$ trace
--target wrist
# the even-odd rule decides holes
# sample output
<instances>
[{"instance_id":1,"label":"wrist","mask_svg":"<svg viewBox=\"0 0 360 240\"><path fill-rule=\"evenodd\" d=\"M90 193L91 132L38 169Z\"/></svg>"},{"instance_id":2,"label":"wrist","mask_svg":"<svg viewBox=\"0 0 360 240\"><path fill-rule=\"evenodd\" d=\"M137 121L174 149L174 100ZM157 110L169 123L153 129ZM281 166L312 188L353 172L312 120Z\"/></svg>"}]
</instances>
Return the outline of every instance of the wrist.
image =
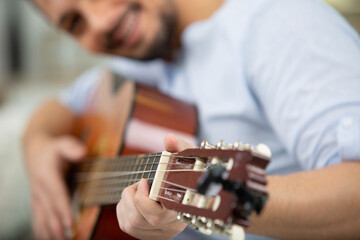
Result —
<instances>
[{"instance_id":1,"label":"wrist","mask_svg":"<svg viewBox=\"0 0 360 240\"><path fill-rule=\"evenodd\" d=\"M45 149L47 144L51 141L54 137L48 134L44 133L38 133L36 134L32 134L29 136L25 136L23 140L23 151L25 156L24 157L25 161L29 161L33 155L37 153L43 149Z\"/></svg>"}]
</instances>

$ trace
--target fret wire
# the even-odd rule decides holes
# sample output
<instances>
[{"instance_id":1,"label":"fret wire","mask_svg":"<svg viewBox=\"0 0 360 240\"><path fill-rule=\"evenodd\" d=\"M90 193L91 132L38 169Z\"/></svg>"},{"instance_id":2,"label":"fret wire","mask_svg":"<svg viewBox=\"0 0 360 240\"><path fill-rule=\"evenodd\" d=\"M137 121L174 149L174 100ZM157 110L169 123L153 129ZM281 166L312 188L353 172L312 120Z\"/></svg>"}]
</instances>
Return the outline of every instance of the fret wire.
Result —
<instances>
[{"instance_id":1,"label":"fret wire","mask_svg":"<svg viewBox=\"0 0 360 240\"><path fill-rule=\"evenodd\" d=\"M125 168L123 169L130 171L134 166L136 159L135 160L133 157L132 162L130 162L124 161ZM123 176L122 179L126 179L129 180L122 185L124 185L124 189L125 187L130 185L130 180L129 178L125 178L125 176Z\"/></svg>"},{"instance_id":2,"label":"fret wire","mask_svg":"<svg viewBox=\"0 0 360 240\"><path fill-rule=\"evenodd\" d=\"M147 171L149 171L149 167L150 167L148 164L151 157L151 155L149 155L146 162L144 170ZM149 179L150 172L149 172L147 177L145 178Z\"/></svg>"},{"instance_id":3,"label":"fret wire","mask_svg":"<svg viewBox=\"0 0 360 240\"><path fill-rule=\"evenodd\" d=\"M114 160L114 162L117 162L116 165L118 169L118 171L120 171L125 168L126 164L127 164L125 160L121 161L117 160ZM124 176L119 179L122 180L121 185L121 187L125 187L126 185L127 179L124 178ZM133 158L132 161L133 163ZM129 157L128 159L130 159Z\"/></svg>"},{"instance_id":4,"label":"fret wire","mask_svg":"<svg viewBox=\"0 0 360 240\"><path fill-rule=\"evenodd\" d=\"M147 163L143 164L142 169L143 172L141 178L144 178L144 174L146 169L146 164ZM148 156L147 158L147 162L148 160L150 156Z\"/></svg>"},{"instance_id":5,"label":"fret wire","mask_svg":"<svg viewBox=\"0 0 360 240\"><path fill-rule=\"evenodd\" d=\"M133 173L132 175L131 173L129 181L128 186L132 185L134 183L132 179L133 179L134 175L133 177ZM137 163L139 159L140 158L136 158L135 162L133 166L132 170L134 173L135 168L136 170Z\"/></svg>"},{"instance_id":6,"label":"fret wire","mask_svg":"<svg viewBox=\"0 0 360 240\"><path fill-rule=\"evenodd\" d=\"M136 179L137 179L140 171L143 171L141 169L141 165L144 158L141 158L141 159L138 165L138 173L136 175Z\"/></svg>"},{"instance_id":7,"label":"fret wire","mask_svg":"<svg viewBox=\"0 0 360 240\"><path fill-rule=\"evenodd\" d=\"M153 159L150 171L151 171L152 172L154 167L154 163L155 163L156 158L154 155ZM152 174L151 172L151 175L149 171L149 178L153 178Z\"/></svg>"}]
</instances>

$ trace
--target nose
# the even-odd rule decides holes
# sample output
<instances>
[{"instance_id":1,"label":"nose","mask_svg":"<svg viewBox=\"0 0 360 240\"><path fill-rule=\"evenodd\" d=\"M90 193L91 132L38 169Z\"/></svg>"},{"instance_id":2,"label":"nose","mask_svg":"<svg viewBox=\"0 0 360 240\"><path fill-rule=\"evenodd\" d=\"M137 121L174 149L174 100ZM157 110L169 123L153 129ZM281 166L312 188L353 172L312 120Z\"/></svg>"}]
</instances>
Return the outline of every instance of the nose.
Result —
<instances>
[{"instance_id":1,"label":"nose","mask_svg":"<svg viewBox=\"0 0 360 240\"><path fill-rule=\"evenodd\" d=\"M105 0L95 1L83 0L80 5L80 9L85 20L86 24L86 29L80 41L84 47L91 51L96 52L102 52L104 45L106 36L112 28L113 23L112 22L114 7L112 7L110 1L103 1Z\"/></svg>"}]
</instances>

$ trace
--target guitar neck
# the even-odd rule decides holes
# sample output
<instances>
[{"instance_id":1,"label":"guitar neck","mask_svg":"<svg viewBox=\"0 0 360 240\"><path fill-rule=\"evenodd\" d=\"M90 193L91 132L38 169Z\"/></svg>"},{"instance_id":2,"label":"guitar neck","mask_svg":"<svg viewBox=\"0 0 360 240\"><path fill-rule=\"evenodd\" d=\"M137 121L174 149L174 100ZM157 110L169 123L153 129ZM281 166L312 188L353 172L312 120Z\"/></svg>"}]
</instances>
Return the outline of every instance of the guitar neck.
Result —
<instances>
[{"instance_id":1,"label":"guitar neck","mask_svg":"<svg viewBox=\"0 0 360 240\"><path fill-rule=\"evenodd\" d=\"M69 175L69 185L73 192L74 197L78 203L84 206L105 205L115 204L120 200L122 192L125 188L137 182L143 178L147 179L151 182L154 178L162 153L152 153L139 155L118 157L110 159L102 159L98 158L89 160L73 167Z\"/></svg>"}]
</instances>

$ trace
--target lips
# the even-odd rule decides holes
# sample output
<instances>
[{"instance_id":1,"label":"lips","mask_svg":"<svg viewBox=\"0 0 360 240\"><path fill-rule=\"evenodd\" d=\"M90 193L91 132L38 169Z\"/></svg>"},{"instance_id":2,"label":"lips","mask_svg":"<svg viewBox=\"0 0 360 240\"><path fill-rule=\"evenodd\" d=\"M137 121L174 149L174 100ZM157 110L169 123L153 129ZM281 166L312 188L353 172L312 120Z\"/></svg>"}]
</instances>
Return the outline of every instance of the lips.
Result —
<instances>
[{"instance_id":1,"label":"lips","mask_svg":"<svg viewBox=\"0 0 360 240\"><path fill-rule=\"evenodd\" d=\"M119 21L118 23L111 32L109 36L108 43L110 44L108 44L110 48L121 47L131 47L135 45L137 41L139 35L138 31L139 25L139 11L136 9L131 8L127 11L126 11Z\"/></svg>"}]
</instances>

